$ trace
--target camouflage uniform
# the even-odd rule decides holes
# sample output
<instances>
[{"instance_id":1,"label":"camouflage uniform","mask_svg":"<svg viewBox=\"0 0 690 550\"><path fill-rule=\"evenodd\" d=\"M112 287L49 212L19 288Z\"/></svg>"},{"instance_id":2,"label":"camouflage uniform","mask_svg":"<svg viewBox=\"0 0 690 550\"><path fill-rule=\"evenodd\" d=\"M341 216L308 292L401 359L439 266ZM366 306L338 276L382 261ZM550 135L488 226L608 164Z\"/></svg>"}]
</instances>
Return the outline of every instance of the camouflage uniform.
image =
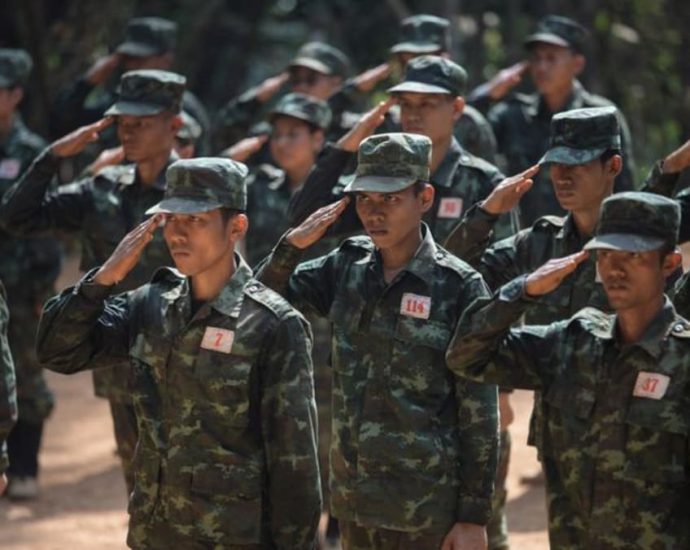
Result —
<instances>
[{"instance_id":1,"label":"camouflage uniform","mask_svg":"<svg viewBox=\"0 0 690 550\"><path fill-rule=\"evenodd\" d=\"M143 185L138 181L136 166L131 164L108 167L95 176L61 186L55 191L49 191L50 182L58 170L59 162L48 147L33 163L29 169L5 195L0 210L0 218L7 229L20 235L31 235L47 231L60 230L80 234L82 246L81 269L87 270L106 261L121 239L142 220L147 209L161 200L165 188L164 169L152 185ZM165 109L179 110L184 78L176 74L163 71L133 71L123 75L120 98L107 113L117 116L123 112L144 115ZM125 378L117 370L101 369L94 371L95 394L109 399L113 416L116 440L128 484L131 488L130 462L137 439L130 394ZM158 267L171 264L172 260L161 236L157 235L144 252L140 261L132 272L119 285L118 290L124 291L144 284ZM176 158L173 152L170 163Z\"/></svg>"},{"instance_id":2,"label":"camouflage uniform","mask_svg":"<svg viewBox=\"0 0 690 550\"><path fill-rule=\"evenodd\" d=\"M7 335L9 313L6 302L6 295L4 287L0 281L0 360L2 369L0 373L0 476L4 473L8 467L9 463L6 445L6 441L17 418L17 409L14 368Z\"/></svg>"},{"instance_id":3,"label":"camouflage uniform","mask_svg":"<svg viewBox=\"0 0 690 550\"><path fill-rule=\"evenodd\" d=\"M332 362L333 370L333 427L330 468L331 511L344 525L343 530L345 549L360 548L357 538L349 547L351 531L364 529L372 538L395 536L401 547L432 548L422 541L432 541L435 549L456 521L485 525L491 510L492 485L495 474L498 430L495 387L468 383L451 375L444 366L444 350L460 314L484 288L480 276L436 244L428 227L422 226L423 242L404 270L389 285L384 282L382 260L369 237L351 237L329 255L298 265L302 252L282 239L261 271L260 279L298 306L329 319L333 326ZM427 179L431 140L413 134L384 134L370 137L361 144L357 175L345 191L395 192Z\"/></svg>"},{"instance_id":4,"label":"camouflage uniform","mask_svg":"<svg viewBox=\"0 0 690 550\"><path fill-rule=\"evenodd\" d=\"M479 300L461 321L446 358L453 371L472 380L540 390L544 395L544 436L540 443L547 483L550 543L553 548L599 550L615 548L678 549L690 546L690 525L686 520L689 494L690 448L689 429L690 323L677 315L668 298L639 341L625 345L616 337L616 316L586 307L570 319L543 326L509 329L533 302L524 295L524 276L506 285L491 298ZM622 193L604 200L598 234L588 248L610 247L632 251L660 247L659 243L675 243L678 227L678 209L670 200L640 193ZM666 381L669 386L655 393L656 384Z\"/></svg>"},{"instance_id":5,"label":"camouflage uniform","mask_svg":"<svg viewBox=\"0 0 690 550\"><path fill-rule=\"evenodd\" d=\"M54 108L53 118L55 122L54 134L63 135L81 126L97 121L103 113L117 98L112 86L96 87L82 77L77 80L72 87L59 93ZM158 17L131 18L125 29L123 42L116 48L116 52L130 57L145 57L161 55L174 50L177 31L177 23ZM199 154L210 153L210 136L211 122L205 107L199 99L189 90L185 90L183 97L183 109L193 117L201 127L202 131L197 148ZM106 130L105 136L100 139L102 146L114 146L118 143L114 132Z\"/></svg>"},{"instance_id":6,"label":"camouflage uniform","mask_svg":"<svg viewBox=\"0 0 690 550\"><path fill-rule=\"evenodd\" d=\"M511 174L522 172L537 163L548 146L550 121L555 113L551 112L539 94L516 94L511 98L501 102L489 110L487 117L493 128L498 144L498 150L505 160L505 170ZM535 176L534 186L521 202L520 216L522 228L531 226L537 219L545 215L563 215L564 212L557 201L547 173L541 172ZM567 46L578 52L582 51L586 31L573 21L560 17L548 16L538 24L537 32L526 40L527 47L540 42L554 43ZM619 110L618 116L621 129L624 166L616 181L615 191L634 189L634 171L631 136L624 117ZM560 111L594 107L613 106L611 101L586 91L578 81L574 80L571 95Z\"/></svg>"},{"instance_id":7,"label":"camouflage uniform","mask_svg":"<svg viewBox=\"0 0 690 550\"><path fill-rule=\"evenodd\" d=\"M54 283L59 273L61 261L60 247L54 239L44 238L18 239L0 230L0 276L7 290L7 302L11 315L8 332L8 338L13 352L16 375L19 419L7 442L11 465L8 473L12 477L36 477L38 472L38 456L44 420L48 417L54 406L54 398L45 381L42 370L35 357L34 342L41 304L54 292ZM38 136L27 129L18 112L14 112L13 126L0 145L0 198L45 146L45 142ZM25 87L33 62L25 50L0 49L0 88Z\"/></svg>"},{"instance_id":8,"label":"camouflage uniform","mask_svg":"<svg viewBox=\"0 0 690 550\"><path fill-rule=\"evenodd\" d=\"M679 233L679 242L683 243L690 240L690 188L678 189L679 180L684 172L668 173L663 173L662 168L663 161L657 161L653 166L648 175L641 190L655 193L674 198L679 204L681 211L681 219ZM681 311L679 308L679 313L685 317L690 311Z\"/></svg>"},{"instance_id":9,"label":"camouflage uniform","mask_svg":"<svg viewBox=\"0 0 690 550\"><path fill-rule=\"evenodd\" d=\"M128 357L132 365L130 382L140 433L135 460L135 485L129 501L130 525L128 543L132 548L253 548L308 549L313 543L321 505L316 443L316 426L308 323L287 302L253 278L251 270L239 255L235 255L236 270L215 299L194 306L190 280L171 268L161 268L147 285L111 299L113 289L94 283L92 271L76 286L47 303L38 338L39 355L54 371L68 373L117 363ZM226 159L193 159L176 161L167 172L168 185L164 200L148 212L192 214L219 208L246 210L245 166Z\"/></svg>"}]
</instances>

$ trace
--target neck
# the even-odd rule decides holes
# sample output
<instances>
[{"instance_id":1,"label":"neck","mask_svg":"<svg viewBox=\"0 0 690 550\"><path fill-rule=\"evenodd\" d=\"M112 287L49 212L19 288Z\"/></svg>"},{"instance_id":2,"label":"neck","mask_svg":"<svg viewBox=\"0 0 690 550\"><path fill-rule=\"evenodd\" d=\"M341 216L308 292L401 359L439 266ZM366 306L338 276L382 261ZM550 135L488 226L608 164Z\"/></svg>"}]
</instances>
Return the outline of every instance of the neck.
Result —
<instances>
[{"instance_id":1,"label":"neck","mask_svg":"<svg viewBox=\"0 0 690 550\"><path fill-rule=\"evenodd\" d=\"M584 237L588 237L592 236L599 218L600 205L595 209L577 211L571 211L574 223L580 235Z\"/></svg>"},{"instance_id":2,"label":"neck","mask_svg":"<svg viewBox=\"0 0 690 550\"><path fill-rule=\"evenodd\" d=\"M617 312L617 323L618 335L624 344L631 344L639 341L643 336L648 327L662 308L664 304L664 295L660 294L658 299L647 304L642 304L634 308L627 309Z\"/></svg>"},{"instance_id":3,"label":"neck","mask_svg":"<svg viewBox=\"0 0 690 550\"><path fill-rule=\"evenodd\" d=\"M395 246L388 249L380 249L384 272L384 280L388 283L407 265L414 255L422 241L421 229L419 226L415 231L411 232L404 240Z\"/></svg>"},{"instance_id":4,"label":"neck","mask_svg":"<svg viewBox=\"0 0 690 550\"><path fill-rule=\"evenodd\" d=\"M10 133L14 125L15 119L15 115L13 112L0 117L0 142L4 140Z\"/></svg>"},{"instance_id":5,"label":"neck","mask_svg":"<svg viewBox=\"0 0 690 550\"><path fill-rule=\"evenodd\" d=\"M198 301L208 302L218 296L223 288L233 275L236 269L236 263L233 250L230 258L225 256L220 260L211 268L191 277L191 285L193 298Z\"/></svg>"},{"instance_id":6,"label":"neck","mask_svg":"<svg viewBox=\"0 0 690 550\"><path fill-rule=\"evenodd\" d=\"M564 108L573 91L573 84L572 82L566 87L555 90L547 94L542 94L542 97L550 112L554 113L559 112Z\"/></svg>"},{"instance_id":7,"label":"neck","mask_svg":"<svg viewBox=\"0 0 690 550\"><path fill-rule=\"evenodd\" d=\"M293 190L301 186L306 179L313 165L311 162L310 164L302 167L297 167L289 170L285 170L289 187Z\"/></svg>"},{"instance_id":8,"label":"neck","mask_svg":"<svg viewBox=\"0 0 690 550\"><path fill-rule=\"evenodd\" d=\"M434 173L443 161L452 143L452 134L432 143L432 151L430 167L430 173Z\"/></svg>"},{"instance_id":9,"label":"neck","mask_svg":"<svg viewBox=\"0 0 690 550\"><path fill-rule=\"evenodd\" d=\"M138 162L136 167L138 178L140 183L147 186L151 185L155 182L166 165L170 157L170 150L166 151L142 161Z\"/></svg>"}]
</instances>

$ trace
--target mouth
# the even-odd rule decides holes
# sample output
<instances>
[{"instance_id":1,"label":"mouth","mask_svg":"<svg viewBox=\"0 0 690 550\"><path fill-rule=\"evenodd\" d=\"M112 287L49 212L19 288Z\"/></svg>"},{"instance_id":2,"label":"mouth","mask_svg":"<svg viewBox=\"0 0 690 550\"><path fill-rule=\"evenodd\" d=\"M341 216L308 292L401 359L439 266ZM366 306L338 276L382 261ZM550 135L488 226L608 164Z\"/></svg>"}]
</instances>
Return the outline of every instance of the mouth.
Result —
<instances>
[{"instance_id":1,"label":"mouth","mask_svg":"<svg viewBox=\"0 0 690 550\"><path fill-rule=\"evenodd\" d=\"M370 237L374 238L375 237L382 237L388 234L388 230L383 228L371 228L367 227L366 230Z\"/></svg>"},{"instance_id":2,"label":"mouth","mask_svg":"<svg viewBox=\"0 0 690 550\"><path fill-rule=\"evenodd\" d=\"M173 258L182 258L189 257L191 253L187 250L176 249L178 250L171 250L170 253Z\"/></svg>"}]
</instances>

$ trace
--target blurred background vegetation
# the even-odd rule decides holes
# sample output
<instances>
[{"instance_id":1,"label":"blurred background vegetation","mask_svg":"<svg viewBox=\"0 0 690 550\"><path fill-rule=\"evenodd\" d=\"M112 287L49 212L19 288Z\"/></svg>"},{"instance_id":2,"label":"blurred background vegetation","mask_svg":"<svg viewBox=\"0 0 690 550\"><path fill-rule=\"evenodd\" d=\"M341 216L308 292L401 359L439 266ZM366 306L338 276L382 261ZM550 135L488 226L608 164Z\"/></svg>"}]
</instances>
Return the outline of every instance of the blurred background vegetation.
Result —
<instances>
[{"instance_id":1,"label":"blurred background vegetation","mask_svg":"<svg viewBox=\"0 0 690 550\"><path fill-rule=\"evenodd\" d=\"M180 27L175 68L187 76L190 87L213 113L229 98L266 77L282 70L300 44L309 39L326 40L350 54L355 70L363 70L387 59L389 46L396 40L399 19L416 12L432 13L449 18L453 24L455 58L469 70L472 85L477 85L501 68L523 57L522 39L542 15L557 13L573 17L591 30L587 68L581 79L587 88L610 98L619 105L628 118L634 138L635 152L641 176L653 161L690 136L690 2L684 0L256 0L6 0L0 4L0 47L26 47L34 56L35 68L22 111L31 128L50 138L48 112L54 96L80 74L98 57L109 52L121 39L126 20L134 16L157 15L177 21Z\"/></svg>"}]
</instances>

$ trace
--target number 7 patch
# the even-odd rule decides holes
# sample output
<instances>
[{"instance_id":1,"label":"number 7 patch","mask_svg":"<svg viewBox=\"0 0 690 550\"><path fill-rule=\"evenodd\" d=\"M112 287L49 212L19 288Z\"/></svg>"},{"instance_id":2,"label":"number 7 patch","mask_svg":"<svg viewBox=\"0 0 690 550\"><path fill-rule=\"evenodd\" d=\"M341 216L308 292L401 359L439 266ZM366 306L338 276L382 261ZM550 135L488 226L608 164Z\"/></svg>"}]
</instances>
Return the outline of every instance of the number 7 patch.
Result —
<instances>
[{"instance_id":1,"label":"number 7 patch","mask_svg":"<svg viewBox=\"0 0 690 550\"><path fill-rule=\"evenodd\" d=\"M205 331L201 344L201 348L228 354L231 353L234 340L234 331L208 326Z\"/></svg>"}]
</instances>

